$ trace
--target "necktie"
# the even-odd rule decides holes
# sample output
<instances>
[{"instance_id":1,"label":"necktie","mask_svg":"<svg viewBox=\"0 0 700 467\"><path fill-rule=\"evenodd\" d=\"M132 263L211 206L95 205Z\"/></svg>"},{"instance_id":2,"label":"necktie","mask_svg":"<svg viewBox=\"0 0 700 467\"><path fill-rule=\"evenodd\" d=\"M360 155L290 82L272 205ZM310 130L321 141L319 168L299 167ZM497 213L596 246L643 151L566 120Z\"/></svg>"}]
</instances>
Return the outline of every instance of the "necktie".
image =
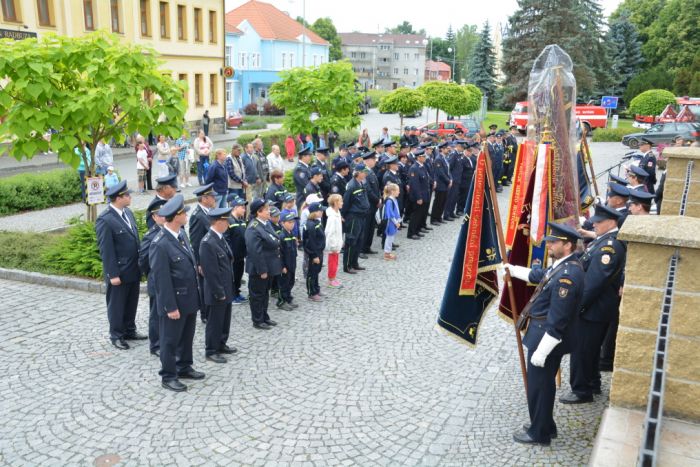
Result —
<instances>
[{"instance_id":1,"label":"necktie","mask_svg":"<svg viewBox=\"0 0 700 467\"><path fill-rule=\"evenodd\" d=\"M127 216L125 211L122 211L122 212L121 216L129 228L132 228L131 224Z\"/></svg>"}]
</instances>

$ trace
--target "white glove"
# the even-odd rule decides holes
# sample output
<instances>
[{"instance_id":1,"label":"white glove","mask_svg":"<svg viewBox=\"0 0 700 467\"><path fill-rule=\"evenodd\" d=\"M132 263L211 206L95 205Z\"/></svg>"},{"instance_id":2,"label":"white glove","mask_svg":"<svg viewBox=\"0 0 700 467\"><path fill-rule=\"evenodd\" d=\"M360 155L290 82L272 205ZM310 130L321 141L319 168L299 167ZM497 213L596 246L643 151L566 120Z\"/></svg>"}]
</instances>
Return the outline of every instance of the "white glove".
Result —
<instances>
[{"instance_id":1,"label":"white glove","mask_svg":"<svg viewBox=\"0 0 700 467\"><path fill-rule=\"evenodd\" d=\"M524 281L528 282L529 275L532 269L521 266L518 266L506 263L505 268L509 271L511 276Z\"/></svg>"},{"instance_id":2,"label":"white glove","mask_svg":"<svg viewBox=\"0 0 700 467\"><path fill-rule=\"evenodd\" d=\"M535 366L539 367L543 367L545 363L547 357L551 352L561 341L561 340L553 337L547 333L545 333L542 338L537 348L533 354L531 358L531 363Z\"/></svg>"}]
</instances>

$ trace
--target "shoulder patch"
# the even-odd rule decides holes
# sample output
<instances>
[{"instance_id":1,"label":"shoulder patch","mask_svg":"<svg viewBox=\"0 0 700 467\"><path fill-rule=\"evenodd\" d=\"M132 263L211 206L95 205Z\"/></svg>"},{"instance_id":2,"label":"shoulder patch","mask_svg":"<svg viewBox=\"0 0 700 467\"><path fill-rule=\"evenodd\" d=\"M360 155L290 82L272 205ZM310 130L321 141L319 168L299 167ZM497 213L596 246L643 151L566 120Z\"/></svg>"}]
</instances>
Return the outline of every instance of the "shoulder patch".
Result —
<instances>
[{"instance_id":1,"label":"shoulder patch","mask_svg":"<svg viewBox=\"0 0 700 467\"><path fill-rule=\"evenodd\" d=\"M558 293L559 297L564 298L568 295L568 289L564 287L560 287Z\"/></svg>"},{"instance_id":2,"label":"shoulder patch","mask_svg":"<svg viewBox=\"0 0 700 467\"><path fill-rule=\"evenodd\" d=\"M611 246L605 246L601 248L601 251L605 252L609 252L613 254L617 253L616 252L615 249Z\"/></svg>"},{"instance_id":3,"label":"shoulder patch","mask_svg":"<svg viewBox=\"0 0 700 467\"><path fill-rule=\"evenodd\" d=\"M571 285L574 283L569 279L565 278L561 278L560 280L559 278L559 283L568 284L566 285Z\"/></svg>"},{"instance_id":4,"label":"shoulder patch","mask_svg":"<svg viewBox=\"0 0 700 467\"><path fill-rule=\"evenodd\" d=\"M601 263L606 265L610 263L611 258L610 255L606 254L601 257Z\"/></svg>"}]
</instances>

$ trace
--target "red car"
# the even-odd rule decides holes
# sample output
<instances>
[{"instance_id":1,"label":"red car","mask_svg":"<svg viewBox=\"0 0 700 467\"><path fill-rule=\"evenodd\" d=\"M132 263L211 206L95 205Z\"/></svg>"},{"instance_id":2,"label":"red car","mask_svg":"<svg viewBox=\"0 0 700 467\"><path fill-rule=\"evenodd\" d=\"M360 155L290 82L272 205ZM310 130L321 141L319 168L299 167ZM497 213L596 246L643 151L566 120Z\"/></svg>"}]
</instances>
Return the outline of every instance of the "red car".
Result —
<instances>
[{"instance_id":1,"label":"red car","mask_svg":"<svg viewBox=\"0 0 700 467\"><path fill-rule=\"evenodd\" d=\"M462 130L465 134L469 134L469 129L464 126L462 122L455 120L444 121L434 122L423 125L417 128L421 134L428 131L435 132L440 135L454 134L458 128Z\"/></svg>"},{"instance_id":2,"label":"red car","mask_svg":"<svg viewBox=\"0 0 700 467\"><path fill-rule=\"evenodd\" d=\"M243 119L242 115L236 112L235 113L229 114L227 117L226 123L228 128L234 128L239 127L243 123Z\"/></svg>"}]
</instances>

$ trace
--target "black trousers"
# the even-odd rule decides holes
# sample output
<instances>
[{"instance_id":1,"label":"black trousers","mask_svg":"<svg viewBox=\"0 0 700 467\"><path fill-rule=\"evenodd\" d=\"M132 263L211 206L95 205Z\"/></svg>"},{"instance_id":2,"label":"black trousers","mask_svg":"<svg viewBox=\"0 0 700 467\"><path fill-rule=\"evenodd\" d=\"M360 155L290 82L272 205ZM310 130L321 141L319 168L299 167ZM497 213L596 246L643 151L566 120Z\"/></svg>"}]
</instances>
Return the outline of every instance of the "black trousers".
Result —
<instances>
[{"instance_id":1,"label":"black trousers","mask_svg":"<svg viewBox=\"0 0 700 467\"><path fill-rule=\"evenodd\" d=\"M427 217L428 207L428 203L424 200L422 204L418 204L416 201L411 202L412 208L412 212L409 223L408 232L409 236L417 234L424 225Z\"/></svg>"},{"instance_id":2,"label":"black trousers","mask_svg":"<svg viewBox=\"0 0 700 467\"><path fill-rule=\"evenodd\" d=\"M458 213L466 213L467 209L466 202L471 183L464 185L460 185L459 190L457 202L456 209Z\"/></svg>"},{"instance_id":3,"label":"black trousers","mask_svg":"<svg viewBox=\"0 0 700 467\"><path fill-rule=\"evenodd\" d=\"M249 291L249 302L253 324L260 324L270 320L268 313L269 293L270 289L271 279L269 275L264 279L259 275L249 275L248 285Z\"/></svg>"},{"instance_id":4,"label":"black trousers","mask_svg":"<svg viewBox=\"0 0 700 467\"><path fill-rule=\"evenodd\" d=\"M148 332L150 352L154 352L160 349L159 339L160 329L160 315L157 310L156 305L156 300L155 296L149 296L149 325Z\"/></svg>"},{"instance_id":5,"label":"black trousers","mask_svg":"<svg viewBox=\"0 0 700 467\"><path fill-rule=\"evenodd\" d=\"M453 182L453 186L449 189L443 215L446 217L454 217L455 215L456 208L459 191L459 187L458 184Z\"/></svg>"},{"instance_id":6,"label":"black trousers","mask_svg":"<svg viewBox=\"0 0 700 467\"><path fill-rule=\"evenodd\" d=\"M445 207L447 201L448 191L446 190L444 191L436 191L431 213L431 222L435 222L442 219Z\"/></svg>"},{"instance_id":7,"label":"black trousers","mask_svg":"<svg viewBox=\"0 0 700 467\"><path fill-rule=\"evenodd\" d=\"M152 162L150 162L149 167L146 171L146 178L145 189L149 190L153 190L152 173Z\"/></svg>"},{"instance_id":8,"label":"black trousers","mask_svg":"<svg viewBox=\"0 0 700 467\"><path fill-rule=\"evenodd\" d=\"M215 354L226 344L229 336L231 320L231 303L218 303L209 306L209 316L206 324L205 333L205 355L208 356Z\"/></svg>"},{"instance_id":9,"label":"black trousers","mask_svg":"<svg viewBox=\"0 0 700 467\"><path fill-rule=\"evenodd\" d=\"M424 211L422 214L421 219L421 223L420 228L424 228L427 227L427 221L429 214L431 203L432 202L434 202L434 192L432 189L429 193L429 196L427 202L424 207Z\"/></svg>"},{"instance_id":10,"label":"black trousers","mask_svg":"<svg viewBox=\"0 0 700 467\"><path fill-rule=\"evenodd\" d=\"M359 255L363 245L365 222L365 215L349 214L347 215L345 225L345 243L343 253L343 270L360 265L359 264Z\"/></svg>"},{"instance_id":11,"label":"black trousers","mask_svg":"<svg viewBox=\"0 0 700 467\"><path fill-rule=\"evenodd\" d=\"M515 164L515 156L512 156L512 157L509 163L504 163L503 169L504 173L503 177L508 181L512 181L512 178L514 174Z\"/></svg>"},{"instance_id":12,"label":"black trousers","mask_svg":"<svg viewBox=\"0 0 700 467\"><path fill-rule=\"evenodd\" d=\"M160 320L160 356L162 368L159 373L164 381L170 381L177 379L178 375L191 370L193 361L192 352L192 345L195 332L197 313L182 314L178 320L171 319L166 315L161 315Z\"/></svg>"},{"instance_id":13,"label":"black trousers","mask_svg":"<svg viewBox=\"0 0 700 467\"><path fill-rule=\"evenodd\" d=\"M544 367L538 367L531 364L531 357L535 350L529 350L528 355L527 378L528 387L527 392L527 397L531 426L527 433L535 440L541 442L547 442L551 440L551 435L557 431L556 425L553 418L553 413L556 391L556 374L563 356L550 354L545 361Z\"/></svg>"},{"instance_id":14,"label":"black trousers","mask_svg":"<svg viewBox=\"0 0 700 467\"><path fill-rule=\"evenodd\" d=\"M287 273L279 276L280 296L278 300L278 304L287 303L291 303L293 299L291 292L293 288L295 281L295 268L289 269L288 267Z\"/></svg>"},{"instance_id":15,"label":"black trousers","mask_svg":"<svg viewBox=\"0 0 700 467\"><path fill-rule=\"evenodd\" d=\"M377 208L372 206L369 211L365 220L363 235L362 251L366 252L370 250L374 239L377 226L375 215Z\"/></svg>"},{"instance_id":16,"label":"black trousers","mask_svg":"<svg viewBox=\"0 0 700 467\"><path fill-rule=\"evenodd\" d=\"M233 293L235 297L240 295L242 279L245 268L245 259L235 259L233 262L233 277L234 285L233 283L234 288Z\"/></svg>"},{"instance_id":17,"label":"black trousers","mask_svg":"<svg viewBox=\"0 0 700 467\"><path fill-rule=\"evenodd\" d=\"M137 309L140 289L140 281L124 283L118 286L114 286L107 280L106 302L109 325L110 340L117 340L135 334L136 330L135 318Z\"/></svg>"},{"instance_id":18,"label":"black trousers","mask_svg":"<svg viewBox=\"0 0 700 467\"><path fill-rule=\"evenodd\" d=\"M604 340L602 345L600 357L600 363L613 366L616 346L616 337L619 324L619 317L609 323Z\"/></svg>"},{"instance_id":19,"label":"black trousers","mask_svg":"<svg viewBox=\"0 0 700 467\"><path fill-rule=\"evenodd\" d=\"M406 194L405 199L405 205L403 213L403 219L406 224L410 223L410 220L415 207L415 202L411 201L409 198L408 194Z\"/></svg>"},{"instance_id":20,"label":"black trousers","mask_svg":"<svg viewBox=\"0 0 700 467\"><path fill-rule=\"evenodd\" d=\"M577 338L571 353L571 366L570 383L572 392L581 397L588 397L592 396L594 390L600 390L599 358L601 347L607 331L608 322L593 322L582 318L578 320L577 333Z\"/></svg>"},{"instance_id":21,"label":"black trousers","mask_svg":"<svg viewBox=\"0 0 700 467\"><path fill-rule=\"evenodd\" d=\"M320 293L319 278L322 268L322 263L316 264L310 260L308 267L308 272L306 280L307 288L307 292L309 296L317 295Z\"/></svg>"}]
</instances>

